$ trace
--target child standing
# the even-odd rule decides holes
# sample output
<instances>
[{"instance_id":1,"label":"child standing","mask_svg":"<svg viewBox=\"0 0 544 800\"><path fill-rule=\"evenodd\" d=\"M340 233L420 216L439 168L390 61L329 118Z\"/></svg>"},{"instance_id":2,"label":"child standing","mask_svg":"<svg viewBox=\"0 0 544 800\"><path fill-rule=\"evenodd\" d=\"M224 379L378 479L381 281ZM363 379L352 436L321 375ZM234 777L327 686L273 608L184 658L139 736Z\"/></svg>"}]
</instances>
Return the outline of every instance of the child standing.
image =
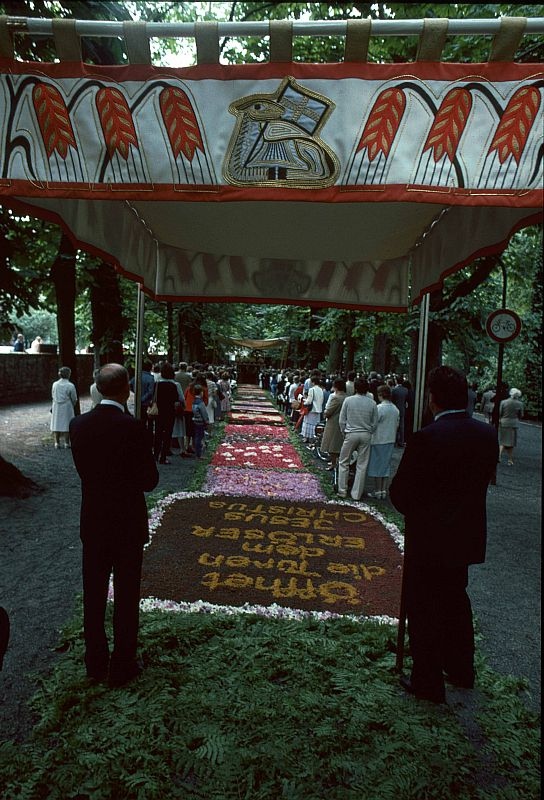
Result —
<instances>
[{"instance_id":1,"label":"child standing","mask_svg":"<svg viewBox=\"0 0 544 800\"><path fill-rule=\"evenodd\" d=\"M194 386L194 397L192 411L192 418L194 429L194 446L196 454L196 458L200 459L202 456L204 435L209 423L209 417L206 406L202 397L202 386L198 384Z\"/></svg>"}]
</instances>

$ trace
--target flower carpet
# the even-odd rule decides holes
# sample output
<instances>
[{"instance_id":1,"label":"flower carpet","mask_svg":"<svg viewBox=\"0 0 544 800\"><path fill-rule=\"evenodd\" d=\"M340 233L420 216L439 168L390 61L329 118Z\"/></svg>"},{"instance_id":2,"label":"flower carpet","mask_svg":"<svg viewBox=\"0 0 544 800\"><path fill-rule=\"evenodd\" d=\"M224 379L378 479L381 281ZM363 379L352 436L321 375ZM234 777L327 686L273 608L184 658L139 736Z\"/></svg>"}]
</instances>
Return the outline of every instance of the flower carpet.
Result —
<instances>
[{"instance_id":1,"label":"flower carpet","mask_svg":"<svg viewBox=\"0 0 544 800\"><path fill-rule=\"evenodd\" d=\"M265 468L302 469L303 464L295 448L290 443L276 443L272 440L252 443L239 441L233 442L225 441L218 448L212 459L212 466L228 466Z\"/></svg>"},{"instance_id":2,"label":"flower carpet","mask_svg":"<svg viewBox=\"0 0 544 800\"><path fill-rule=\"evenodd\" d=\"M158 608L175 611L205 611L256 612L267 616L344 615L390 621L398 614L402 571L402 537L398 529L366 504L349 501L328 501L318 477L307 469L289 437L288 427L263 390L240 386L222 440L212 456L201 492L173 494L161 500L153 511L150 524L152 537L145 551L142 578L142 609Z\"/></svg>"}]
</instances>

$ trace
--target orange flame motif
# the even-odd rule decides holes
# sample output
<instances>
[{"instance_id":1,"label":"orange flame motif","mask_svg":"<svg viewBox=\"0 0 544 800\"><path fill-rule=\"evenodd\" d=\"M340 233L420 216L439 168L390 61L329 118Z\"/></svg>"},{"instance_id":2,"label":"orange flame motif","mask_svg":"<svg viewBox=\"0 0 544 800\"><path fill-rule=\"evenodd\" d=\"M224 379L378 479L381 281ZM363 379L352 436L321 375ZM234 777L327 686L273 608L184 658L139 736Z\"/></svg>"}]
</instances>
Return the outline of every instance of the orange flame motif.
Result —
<instances>
[{"instance_id":1,"label":"orange flame motif","mask_svg":"<svg viewBox=\"0 0 544 800\"><path fill-rule=\"evenodd\" d=\"M138 149L138 142L132 117L126 99L118 89L104 88L98 91L96 98L96 104L104 137L110 158L117 152L127 161L131 144Z\"/></svg>"},{"instance_id":2,"label":"orange flame motif","mask_svg":"<svg viewBox=\"0 0 544 800\"><path fill-rule=\"evenodd\" d=\"M190 101L185 92L177 88L165 88L160 95L160 107L173 154L176 159L181 152L191 162L197 149L204 151L204 146L197 120Z\"/></svg>"},{"instance_id":3,"label":"orange flame motif","mask_svg":"<svg viewBox=\"0 0 544 800\"><path fill-rule=\"evenodd\" d=\"M59 91L51 85L39 82L33 89L33 103L43 140L45 145L48 159L55 150L65 161L68 151L68 147L71 146L77 149L76 141L67 107Z\"/></svg>"},{"instance_id":4,"label":"orange flame motif","mask_svg":"<svg viewBox=\"0 0 544 800\"><path fill-rule=\"evenodd\" d=\"M434 161L437 162L446 154L451 162L453 162L461 136L465 128L472 106L472 97L469 91L465 89L457 88L448 92L440 106L422 151L433 150Z\"/></svg>"},{"instance_id":5,"label":"orange flame motif","mask_svg":"<svg viewBox=\"0 0 544 800\"><path fill-rule=\"evenodd\" d=\"M518 164L527 141L531 129L539 109L541 100L539 91L533 87L524 87L517 90L507 105L497 129L488 154L496 149L501 165L511 154Z\"/></svg>"},{"instance_id":6,"label":"orange flame motif","mask_svg":"<svg viewBox=\"0 0 544 800\"><path fill-rule=\"evenodd\" d=\"M403 116L406 104L406 97L400 89L392 88L384 91L379 95L373 107L364 129L356 151L358 152L367 146L369 161L373 161L380 151L387 157Z\"/></svg>"}]
</instances>

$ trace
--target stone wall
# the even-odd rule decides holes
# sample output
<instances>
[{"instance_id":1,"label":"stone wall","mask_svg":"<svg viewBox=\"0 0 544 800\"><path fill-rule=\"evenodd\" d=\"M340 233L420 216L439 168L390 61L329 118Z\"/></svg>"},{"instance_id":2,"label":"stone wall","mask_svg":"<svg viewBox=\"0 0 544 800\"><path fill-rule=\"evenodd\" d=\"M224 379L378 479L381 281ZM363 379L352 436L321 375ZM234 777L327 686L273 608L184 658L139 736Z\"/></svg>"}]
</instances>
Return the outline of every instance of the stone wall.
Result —
<instances>
[{"instance_id":1,"label":"stone wall","mask_svg":"<svg viewBox=\"0 0 544 800\"><path fill-rule=\"evenodd\" d=\"M58 378L59 360L57 355L50 354L0 353L0 405L47 400L51 398L51 385ZM76 356L78 373L78 390L80 394L87 394L90 386L93 381L94 355L81 354Z\"/></svg>"}]
</instances>

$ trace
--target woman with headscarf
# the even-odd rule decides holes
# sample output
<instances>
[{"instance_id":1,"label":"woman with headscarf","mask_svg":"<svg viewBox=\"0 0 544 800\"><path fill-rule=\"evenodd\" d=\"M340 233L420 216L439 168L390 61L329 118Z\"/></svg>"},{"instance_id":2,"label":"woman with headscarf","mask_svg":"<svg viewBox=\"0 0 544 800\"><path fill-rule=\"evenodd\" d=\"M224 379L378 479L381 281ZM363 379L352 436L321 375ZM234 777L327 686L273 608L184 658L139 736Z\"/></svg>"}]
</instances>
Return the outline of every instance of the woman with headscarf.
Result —
<instances>
[{"instance_id":1,"label":"woman with headscarf","mask_svg":"<svg viewBox=\"0 0 544 800\"><path fill-rule=\"evenodd\" d=\"M503 451L506 451L509 466L513 466L513 450L517 443L517 434L520 424L520 420L523 416L524 408L523 404L520 400L522 394L520 390L516 388L511 388L509 392L509 398L501 401L499 409L499 444L500 448L499 457L499 463L502 458Z\"/></svg>"}]
</instances>

